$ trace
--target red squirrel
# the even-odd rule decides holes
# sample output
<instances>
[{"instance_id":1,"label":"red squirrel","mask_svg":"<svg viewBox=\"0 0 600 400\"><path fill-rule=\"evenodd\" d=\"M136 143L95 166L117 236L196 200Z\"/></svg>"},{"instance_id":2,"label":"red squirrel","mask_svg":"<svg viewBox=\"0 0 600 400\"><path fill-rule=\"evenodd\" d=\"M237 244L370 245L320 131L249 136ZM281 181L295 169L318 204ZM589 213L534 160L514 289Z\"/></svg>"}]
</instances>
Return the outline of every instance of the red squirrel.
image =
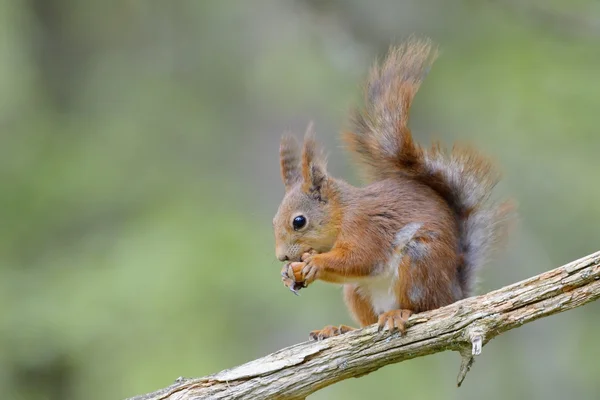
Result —
<instances>
[{"instance_id":1,"label":"red squirrel","mask_svg":"<svg viewBox=\"0 0 600 400\"><path fill-rule=\"evenodd\" d=\"M310 125L301 148L293 136L283 135L280 147L280 168L286 193L273 220L277 259L287 262L282 269L283 283L294 290L310 285L315 279L343 285L345 302L355 320L362 327L377 323L380 329L404 332L406 322L411 314L442 307L471 295L475 272L485 263L491 251L506 234L507 226L514 209L511 201L495 202L489 196L500 177L490 161L470 148L455 146L447 152L437 143L427 150L414 142L408 124L410 106L419 87L437 55L437 50L428 39L412 38L391 50L384 61L372 68L365 86L365 105L351 114L352 130L342 133L343 141L362 167L369 185L357 188L327 174L325 157L315 141ZM310 332L310 339L319 340L355 329L341 324Z\"/></svg>"}]
</instances>

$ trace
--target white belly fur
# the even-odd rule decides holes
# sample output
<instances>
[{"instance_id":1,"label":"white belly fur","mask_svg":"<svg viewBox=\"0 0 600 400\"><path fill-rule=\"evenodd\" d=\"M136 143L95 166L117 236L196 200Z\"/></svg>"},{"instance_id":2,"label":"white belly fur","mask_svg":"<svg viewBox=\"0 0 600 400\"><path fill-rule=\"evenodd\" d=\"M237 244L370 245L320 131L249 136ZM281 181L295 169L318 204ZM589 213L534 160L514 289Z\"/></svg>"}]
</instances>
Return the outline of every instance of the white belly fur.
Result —
<instances>
[{"instance_id":1,"label":"white belly fur","mask_svg":"<svg viewBox=\"0 0 600 400\"><path fill-rule=\"evenodd\" d=\"M359 293L368 301L370 302L374 313L378 315L385 312L397 309L400 307L397 301L394 291L394 286L399 278L399 266L402 256L402 252L394 252L390 257L388 261L383 268L375 268L374 270L380 273L376 276L367 278L360 281L357 285Z\"/></svg>"},{"instance_id":2,"label":"white belly fur","mask_svg":"<svg viewBox=\"0 0 600 400\"><path fill-rule=\"evenodd\" d=\"M421 223L409 223L402 228L396 235L393 251L386 263L379 268L374 268L377 276L366 278L357 283L357 287L359 292L366 300L370 302L373 310L376 315L389 311L399 309L400 305L397 300L394 291L394 287L398 279L402 279L399 275L399 266L403 256L403 248L411 241L415 234L422 225Z\"/></svg>"},{"instance_id":3,"label":"white belly fur","mask_svg":"<svg viewBox=\"0 0 600 400\"><path fill-rule=\"evenodd\" d=\"M369 280L366 280L357 285L359 292L366 300L370 302L374 313L378 315L387 311L398 309L399 305L393 290L395 279L391 276L384 276L386 277L373 278Z\"/></svg>"}]
</instances>

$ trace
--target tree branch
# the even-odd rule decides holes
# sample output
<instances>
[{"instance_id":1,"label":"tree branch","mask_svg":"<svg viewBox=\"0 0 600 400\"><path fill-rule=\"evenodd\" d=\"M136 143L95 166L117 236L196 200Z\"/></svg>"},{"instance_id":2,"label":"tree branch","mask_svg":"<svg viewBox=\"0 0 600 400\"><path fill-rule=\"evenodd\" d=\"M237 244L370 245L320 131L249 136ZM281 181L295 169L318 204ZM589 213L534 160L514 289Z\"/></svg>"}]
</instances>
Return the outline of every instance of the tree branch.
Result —
<instances>
[{"instance_id":1,"label":"tree branch","mask_svg":"<svg viewBox=\"0 0 600 400\"><path fill-rule=\"evenodd\" d=\"M240 366L206 377L191 379L179 378L173 385L150 394L134 397L129 400L273 399L299 400L322 388L347 378L365 375L386 365L446 350L459 351L463 360L459 370L458 385L462 382L473 363L473 356L481 353L483 345L499 334L540 318L581 306L600 297L600 251L558 268L480 296L469 298L439 309L413 315L408 322L409 327L405 335L378 333L376 327L372 326L318 342L307 342L298 344Z\"/></svg>"}]
</instances>

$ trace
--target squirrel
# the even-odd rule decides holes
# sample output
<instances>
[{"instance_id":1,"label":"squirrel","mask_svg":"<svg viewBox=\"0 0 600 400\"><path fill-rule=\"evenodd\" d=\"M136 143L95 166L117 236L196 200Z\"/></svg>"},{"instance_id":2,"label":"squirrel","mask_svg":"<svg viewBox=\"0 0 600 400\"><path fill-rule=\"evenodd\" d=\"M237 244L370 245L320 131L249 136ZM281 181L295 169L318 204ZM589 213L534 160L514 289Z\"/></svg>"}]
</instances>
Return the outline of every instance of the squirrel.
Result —
<instances>
[{"instance_id":1,"label":"squirrel","mask_svg":"<svg viewBox=\"0 0 600 400\"><path fill-rule=\"evenodd\" d=\"M404 334L407 320L412 314L439 308L471 295L475 272L481 267L506 236L514 210L512 201L493 201L490 195L500 176L490 160L469 147L455 146L447 152L438 142L426 149L415 143L408 126L409 112L414 97L439 52L430 40L412 37L390 51L384 61L371 69L365 87L365 103L351 114L351 130L342 133L342 140L361 166L369 183L363 187L356 187L327 174L325 154L315 141L314 131L310 123L301 149L294 137L289 134L283 135L280 145L280 165L285 194L273 221L277 259L287 262L282 269L282 281L294 292L318 280L343 285L345 303L357 323L362 327L377 323L379 330L399 331ZM342 324L310 332L310 339L319 340L356 329Z\"/></svg>"}]
</instances>

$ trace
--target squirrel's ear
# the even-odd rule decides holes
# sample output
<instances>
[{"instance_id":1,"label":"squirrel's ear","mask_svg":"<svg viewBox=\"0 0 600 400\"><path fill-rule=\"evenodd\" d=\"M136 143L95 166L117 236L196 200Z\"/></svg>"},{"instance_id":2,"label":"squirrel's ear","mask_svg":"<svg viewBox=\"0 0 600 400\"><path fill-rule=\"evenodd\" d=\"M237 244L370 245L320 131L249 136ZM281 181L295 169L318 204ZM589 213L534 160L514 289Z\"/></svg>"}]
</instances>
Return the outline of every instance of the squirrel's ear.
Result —
<instances>
[{"instance_id":1,"label":"squirrel's ear","mask_svg":"<svg viewBox=\"0 0 600 400\"><path fill-rule=\"evenodd\" d=\"M309 125L305 136L302 157L302 179L303 177L302 190L306 193L315 195L320 199L325 199L326 195L326 188L328 180L326 168L326 161L322 151L318 147L314 137L315 136L312 121Z\"/></svg>"},{"instance_id":2,"label":"squirrel's ear","mask_svg":"<svg viewBox=\"0 0 600 400\"><path fill-rule=\"evenodd\" d=\"M301 176L300 167L300 159L299 146L297 140L290 134L286 133L282 138L280 144L280 158L281 174L283 182L287 191L295 184L300 181Z\"/></svg>"}]
</instances>

